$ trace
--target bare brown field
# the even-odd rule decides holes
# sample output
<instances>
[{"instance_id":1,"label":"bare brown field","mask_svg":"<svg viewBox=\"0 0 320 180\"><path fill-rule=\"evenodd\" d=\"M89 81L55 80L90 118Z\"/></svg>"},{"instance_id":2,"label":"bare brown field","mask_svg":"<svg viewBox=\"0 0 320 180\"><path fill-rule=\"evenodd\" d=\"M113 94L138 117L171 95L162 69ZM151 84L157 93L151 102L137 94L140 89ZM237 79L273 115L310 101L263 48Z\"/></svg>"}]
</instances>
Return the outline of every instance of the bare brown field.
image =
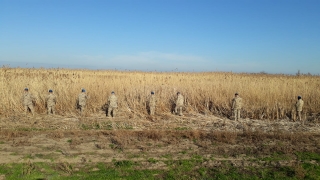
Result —
<instances>
[{"instance_id":1,"label":"bare brown field","mask_svg":"<svg viewBox=\"0 0 320 180\"><path fill-rule=\"evenodd\" d=\"M101 171L106 168L115 169L122 172L117 179L122 178L129 179L126 166L132 167L134 171L157 171L150 177L144 179L167 179L172 171L179 174L173 179L196 179L200 177L215 178L220 174L230 178L235 171L241 175L246 176L251 174L258 178L268 177L273 178L282 177L300 179L319 176L318 170L313 169L309 170L305 166L313 166L318 169L320 161L320 129L319 122L308 121L304 123L287 120L267 121L245 119L234 121L209 115L189 114L184 117L175 116L168 114L164 120L159 117L153 121L136 117L127 120L121 112L120 117L112 119L105 118L104 114L101 110L100 113L86 117L72 116L49 116L42 114L35 117L12 116L0 118L0 170L0 174L3 179L28 178L35 179L39 176L44 179L55 177L55 179L69 179L84 171L86 177L91 178L95 172L106 174ZM207 174L197 174L199 169L203 169ZM267 175L263 173L267 170L276 173ZM285 174L281 174L283 170Z\"/></svg>"},{"instance_id":2,"label":"bare brown field","mask_svg":"<svg viewBox=\"0 0 320 180\"><path fill-rule=\"evenodd\" d=\"M45 99L48 89L53 89L55 94L58 96L57 113L61 115L70 115L78 113L75 107L76 99L82 88L86 89L90 97L88 103L87 114L92 114L101 111L110 92L115 91L119 101L119 110L124 112L125 116L129 117L136 116L147 119L146 101L150 91L155 91L158 101L156 113L160 114L171 113L176 92L180 91L185 97L185 112L190 113L211 114L228 117L231 117L230 102L233 97L235 92L239 92L244 101L244 106L242 114L244 118L261 119L277 119L290 118L294 116L294 106L297 96L301 95L305 103L304 108L304 117L308 118L320 112L320 77L303 75L299 76L279 75L212 72L204 73L186 73L170 72L172 73L152 72L110 71L88 70L50 69L31 69L13 68L1 67L0 74L1 79L0 83L1 89L0 95L1 101L0 114L7 117L13 114L18 114L24 112L20 100L24 87L29 87L31 92L37 97L36 109L37 113L45 113Z\"/></svg>"},{"instance_id":3,"label":"bare brown field","mask_svg":"<svg viewBox=\"0 0 320 180\"><path fill-rule=\"evenodd\" d=\"M224 131L208 132L193 130L178 131L174 130L161 131L157 130L134 131L122 130L113 131L105 130L89 130L85 131L73 130L68 131L47 131L43 132L7 131L0 132L1 147L0 158L1 163L25 163L29 161L34 162L49 162L54 163L65 162L78 164L84 162L90 163L110 162L114 159L119 160L124 160L128 159L141 160L148 158L160 159L167 155L175 159L182 158L186 159L193 155L200 155L208 158L214 157L218 162L224 160L240 162L240 167L243 161L249 161L244 157L253 158L261 158L272 155L274 152L284 154L293 158L284 159L283 163L290 163L297 160L294 153L299 152L306 152L319 153L319 136L311 133L301 133L294 135L287 133L265 133L261 132L257 133L237 133Z\"/></svg>"},{"instance_id":4,"label":"bare brown field","mask_svg":"<svg viewBox=\"0 0 320 180\"><path fill-rule=\"evenodd\" d=\"M235 121L210 115L188 114L182 117L173 115L169 113L164 116L157 116L151 120L137 117L127 118L125 112L119 112L119 117L106 119L104 111L87 116L49 116L45 114L39 114L35 117L20 115L0 118L0 163L7 163L18 162L25 163L29 161L36 162L50 162L54 153L55 162L60 162L79 163L83 157L90 158L92 163L103 162L111 162L114 158L122 160L126 158L123 152L136 156L148 152L148 158L158 158L170 153L173 158L177 158L176 154L183 151L187 151L191 154L199 154L207 156L213 155L217 158L233 160L242 155L249 146L251 155L269 155L274 152L288 154L298 152L306 152L319 153L320 145L320 113L314 121L296 122L286 119L275 121L266 121L250 119L243 119L239 121ZM35 154L46 154L47 158L37 158ZM189 157L184 152L181 156Z\"/></svg>"},{"instance_id":5,"label":"bare brown field","mask_svg":"<svg viewBox=\"0 0 320 180\"><path fill-rule=\"evenodd\" d=\"M140 174L133 177L132 172L148 172L153 173L145 179L167 179L172 176L176 179L198 179L199 177L214 178L225 176L232 179L233 174L244 179L248 176L253 175L257 178L266 178L276 179L281 177L301 179L311 176L313 180L318 174L320 159L320 131L319 114L311 120L300 122L284 119L273 121L267 120L243 119L235 121L222 117L189 112L182 117L167 113L157 115L153 118L136 116L128 117L127 111L121 109L117 118L106 118L104 110L85 116L74 114L49 116L43 113L32 116L25 116L18 113L14 115L0 117L0 179L15 179L19 178L32 179L64 179L75 178L90 179L97 176L101 179L130 179L139 178ZM111 174L103 172L107 170L115 170L121 174L110 177L104 177Z\"/></svg>"}]
</instances>

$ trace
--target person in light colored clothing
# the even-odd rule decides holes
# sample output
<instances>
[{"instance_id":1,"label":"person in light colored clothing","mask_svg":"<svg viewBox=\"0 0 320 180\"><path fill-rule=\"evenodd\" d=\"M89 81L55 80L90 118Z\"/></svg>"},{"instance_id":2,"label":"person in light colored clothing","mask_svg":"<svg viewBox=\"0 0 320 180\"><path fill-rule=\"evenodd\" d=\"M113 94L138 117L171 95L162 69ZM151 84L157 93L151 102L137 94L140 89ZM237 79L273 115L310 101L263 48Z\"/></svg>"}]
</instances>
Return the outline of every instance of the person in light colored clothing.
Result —
<instances>
[{"instance_id":1,"label":"person in light colored clothing","mask_svg":"<svg viewBox=\"0 0 320 180\"><path fill-rule=\"evenodd\" d=\"M118 101L116 96L114 92L112 91L110 96L109 96L107 101L108 107L108 117L115 117L116 116L116 112L118 105L117 106ZM111 115L112 112L112 116Z\"/></svg>"},{"instance_id":2,"label":"person in light colored clothing","mask_svg":"<svg viewBox=\"0 0 320 180\"><path fill-rule=\"evenodd\" d=\"M153 91L152 91L150 96L149 97L148 106L149 104L150 115L154 115L155 113L156 104L157 100L155 95Z\"/></svg>"},{"instance_id":3,"label":"person in light colored clothing","mask_svg":"<svg viewBox=\"0 0 320 180\"><path fill-rule=\"evenodd\" d=\"M46 97L47 113L48 115L52 113L54 116L55 114L55 110L56 100L56 96L57 95L53 94L53 90L50 89L49 92L48 96Z\"/></svg>"},{"instance_id":4,"label":"person in light colored clothing","mask_svg":"<svg viewBox=\"0 0 320 180\"><path fill-rule=\"evenodd\" d=\"M86 102L88 98L87 93L86 95L86 90L84 89L82 89L80 94L78 96L77 103L79 110L80 108L80 113L81 115L84 111L86 106Z\"/></svg>"},{"instance_id":5,"label":"person in light colored clothing","mask_svg":"<svg viewBox=\"0 0 320 180\"><path fill-rule=\"evenodd\" d=\"M240 119L240 114L242 106L242 98L238 96L240 95L237 93L235 93L235 97L232 100L232 109L234 113L235 118L235 122L236 121Z\"/></svg>"},{"instance_id":6,"label":"person in light colored clothing","mask_svg":"<svg viewBox=\"0 0 320 180\"><path fill-rule=\"evenodd\" d=\"M34 103L36 99L35 98L33 95L33 94L30 93L28 88L25 88L24 91L24 95L23 93L21 100L22 98L22 104L23 102L25 114L27 114L28 110L30 109L31 112L34 117L35 112L34 114Z\"/></svg>"},{"instance_id":7,"label":"person in light colored clothing","mask_svg":"<svg viewBox=\"0 0 320 180\"><path fill-rule=\"evenodd\" d=\"M184 115L182 113L182 112L184 105L184 99L183 94L182 96L180 92L178 92L177 95L177 97L175 105L176 105L175 108L175 113L179 115L180 116Z\"/></svg>"},{"instance_id":8,"label":"person in light colored clothing","mask_svg":"<svg viewBox=\"0 0 320 180\"><path fill-rule=\"evenodd\" d=\"M298 96L298 99L295 106L296 106L297 116L298 114L298 120L301 121L302 121L302 119L301 114L304 103L304 101L303 101L301 96Z\"/></svg>"}]
</instances>

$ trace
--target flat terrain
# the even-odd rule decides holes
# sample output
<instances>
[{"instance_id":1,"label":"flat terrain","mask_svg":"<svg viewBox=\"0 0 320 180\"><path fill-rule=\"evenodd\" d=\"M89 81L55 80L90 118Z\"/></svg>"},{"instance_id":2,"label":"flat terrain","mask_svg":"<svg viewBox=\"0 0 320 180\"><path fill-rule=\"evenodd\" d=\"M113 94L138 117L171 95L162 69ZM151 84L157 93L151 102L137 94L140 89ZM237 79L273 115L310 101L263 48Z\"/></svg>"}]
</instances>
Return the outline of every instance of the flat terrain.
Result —
<instances>
[{"instance_id":1,"label":"flat terrain","mask_svg":"<svg viewBox=\"0 0 320 180\"><path fill-rule=\"evenodd\" d=\"M128 117L120 112L120 116L115 118L108 118L101 112L84 117L72 114L66 116L38 114L34 117L18 115L0 118L0 179L102 179L206 179L210 178L231 179L237 178L244 179L256 179L260 178L269 179L318 179L320 172L320 124L316 116L304 122L294 122L288 119L276 120L262 120L244 119L236 121L211 115L195 114L186 114L182 117L171 114L156 115L155 117L134 115Z\"/></svg>"},{"instance_id":2,"label":"flat terrain","mask_svg":"<svg viewBox=\"0 0 320 180\"><path fill-rule=\"evenodd\" d=\"M320 179L320 76L298 74L294 75L281 74L216 72L151 72L73 69L13 68L3 66L0 70L0 97L1 101L0 112L0 179L69 179L181 179L260 179ZM35 108L37 115L33 117L22 115L24 110L20 100L26 86L35 97ZM118 97L118 117L108 119L103 111L107 109L106 101L112 90ZM237 91L243 99L243 106L241 114L244 119L237 121L232 120L231 109L231 101ZM46 100L50 88L57 97L56 111L58 116L46 116ZM77 109L77 97L83 87L89 97L85 116L79 116ZM171 113L174 108L177 91L184 95L184 117L176 116ZM156 117L150 117L147 110L150 91L155 91L157 102ZM303 114L304 122L294 121L296 115L295 104L298 95L302 96L304 101Z\"/></svg>"}]
</instances>

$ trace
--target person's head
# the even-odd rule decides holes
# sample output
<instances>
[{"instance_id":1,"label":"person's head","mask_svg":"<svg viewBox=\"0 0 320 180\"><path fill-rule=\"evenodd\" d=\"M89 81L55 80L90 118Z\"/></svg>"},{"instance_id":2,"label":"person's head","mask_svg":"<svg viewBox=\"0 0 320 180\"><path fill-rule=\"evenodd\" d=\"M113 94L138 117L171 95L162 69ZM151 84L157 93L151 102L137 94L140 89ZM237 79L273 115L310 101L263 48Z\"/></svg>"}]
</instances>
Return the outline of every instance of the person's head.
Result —
<instances>
[{"instance_id":1,"label":"person's head","mask_svg":"<svg viewBox=\"0 0 320 180\"><path fill-rule=\"evenodd\" d=\"M114 90L113 92L112 90L111 94L115 94Z\"/></svg>"},{"instance_id":2,"label":"person's head","mask_svg":"<svg viewBox=\"0 0 320 180\"><path fill-rule=\"evenodd\" d=\"M49 93L53 93L53 89L52 91L50 88Z\"/></svg>"},{"instance_id":3,"label":"person's head","mask_svg":"<svg viewBox=\"0 0 320 180\"><path fill-rule=\"evenodd\" d=\"M82 89L81 92L83 92L83 93L87 91L84 89Z\"/></svg>"},{"instance_id":4,"label":"person's head","mask_svg":"<svg viewBox=\"0 0 320 180\"><path fill-rule=\"evenodd\" d=\"M180 92L177 92L177 95L180 95Z\"/></svg>"},{"instance_id":5,"label":"person's head","mask_svg":"<svg viewBox=\"0 0 320 180\"><path fill-rule=\"evenodd\" d=\"M238 96L240 94L237 92L236 91L235 96Z\"/></svg>"},{"instance_id":6,"label":"person's head","mask_svg":"<svg viewBox=\"0 0 320 180\"><path fill-rule=\"evenodd\" d=\"M151 95L154 95L154 93L155 92L151 91Z\"/></svg>"},{"instance_id":7,"label":"person's head","mask_svg":"<svg viewBox=\"0 0 320 180\"><path fill-rule=\"evenodd\" d=\"M27 92L30 90L27 88L25 88L24 91Z\"/></svg>"},{"instance_id":8,"label":"person's head","mask_svg":"<svg viewBox=\"0 0 320 180\"><path fill-rule=\"evenodd\" d=\"M302 97L300 96L298 96L298 100L302 99Z\"/></svg>"}]
</instances>

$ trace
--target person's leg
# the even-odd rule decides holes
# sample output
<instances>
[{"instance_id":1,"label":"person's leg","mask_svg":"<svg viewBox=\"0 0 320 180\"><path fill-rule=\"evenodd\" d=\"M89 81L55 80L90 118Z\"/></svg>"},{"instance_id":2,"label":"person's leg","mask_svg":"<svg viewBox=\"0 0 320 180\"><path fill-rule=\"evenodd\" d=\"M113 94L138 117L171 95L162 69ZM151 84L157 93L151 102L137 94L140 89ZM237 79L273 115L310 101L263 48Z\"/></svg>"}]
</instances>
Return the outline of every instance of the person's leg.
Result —
<instances>
[{"instance_id":1,"label":"person's leg","mask_svg":"<svg viewBox=\"0 0 320 180\"><path fill-rule=\"evenodd\" d=\"M116 117L117 112L117 108L112 108L112 117Z\"/></svg>"},{"instance_id":2,"label":"person's leg","mask_svg":"<svg viewBox=\"0 0 320 180\"><path fill-rule=\"evenodd\" d=\"M182 112L183 107L181 105L179 108L179 115L182 116L183 115Z\"/></svg>"},{"instance_id":3,"label":"person's leg","mask_svg":"<svg viewBox=\"0 0 320 180\"><path fill-rule=\"evenodd\" d=\"M47 106L47 114L49 115L51 112L51 106Z\"/></svg>"},{"instance_id":4,"label":"person's leg","mask_svg":"<svg viewBox=\"0 0 320 180\"><path fill-rule=\"evenodd\" d=\"M54 105L51 107L53 115L55 115L55 105Z\"/></svg>"},{"instance_id":5,"label":"person's leg","mask_svg":"<svg viewBox=\"0 0 320 180\"><path fill-rule=\"evenodd\" d=\"M28 110L28 106L24 106L24 114L27 115Z\"/></svg>"},{"instance_id":6,"label":"person's leg","mask_svg":"<svg viewBox=\"0 0 320 180\"><path fill-rule=\"evenodd\" d=\"M84 105L80 105L80 115L83 115L85 110L85 106Z\"/></svg>"},{"instance_id":7,"label":"person's leg","mask_svg":"<svg viewBox=\"0 0 320 180\"><path fill-rule=\"evenodd\" d=\"M237 109L234 109L234 116L236 122L238 117L237 113Z\"/></svg>"},{"instance_id":8,"label":"person's leg","mask_svg":"<svg viewBox=\"0 0 320 180\"><path fill-rule=\"evenodd\" d=\"M155 107L154 106L150 106L150 115L154 115L155 109Z\"/></svg>"},{"instance_id":9,"label":"person's leg","mask_svg":"<svg viewBox=\"0 0 320 180\"><path fill-rule=\"evenodd\" d=\"M108 107L108 117L112 117L111 116L112 107Z\"/></svg>"},{"instance_id":10,"label":"person's leg","mask_svg":"<svg viewBox=\"0 0 320 180\"><path fill-rule=\"evenodd\" d=\"M31 111L31 112L34 117L34 106L32 104L28 106Z\"/></svg>"},{"instance_id":11,"label":"person's leg","mask_svg":"<svg viewBox=\"0 0 320 180\"><path fill-rule=\"evenodd\" d=\"M302 121L301 115L301 111L298 111L298 120L301 121Z\"/></svg>"},{"instance_id":12,"label":"person's leg","mask_svg":"<svg viewBox=\"0 0 320 180\"><path fill-rule=\"evenodd\" d=\"M240 118L241 112L241 110L239 108L237 111L237 119L240 120L241 116Z\"/></svg>"}]
</instances>

